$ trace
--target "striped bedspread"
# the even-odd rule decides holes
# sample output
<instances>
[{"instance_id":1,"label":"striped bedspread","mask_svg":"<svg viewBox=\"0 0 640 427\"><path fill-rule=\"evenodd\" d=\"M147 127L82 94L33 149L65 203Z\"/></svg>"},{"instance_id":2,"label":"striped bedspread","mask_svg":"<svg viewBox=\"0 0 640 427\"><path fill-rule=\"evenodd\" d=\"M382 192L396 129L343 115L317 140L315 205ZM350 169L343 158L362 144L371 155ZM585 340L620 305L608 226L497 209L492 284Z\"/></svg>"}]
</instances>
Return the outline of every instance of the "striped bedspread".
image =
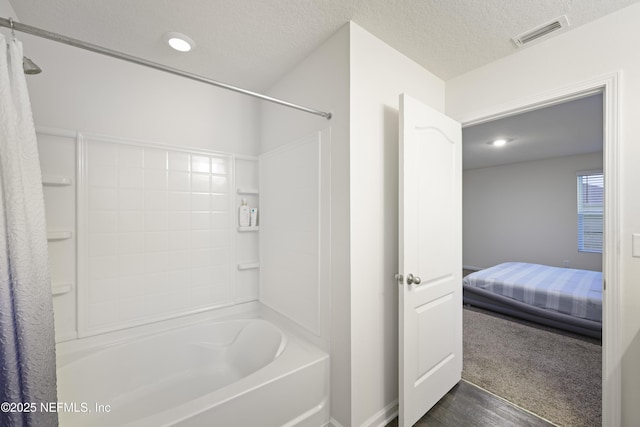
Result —
<instances>
[{"instance_id":1,"label":"striped bedspread","mask_svg":"<svg viewBox=\"0 0 640 427\"><path fill-rule=\"evenodd\" d=\"M541 308L581 318L602 322L602 273L598 272L574 269L551 267L542 265L516 262L510 262L497 265L471 274L465 277L463 282L465 286L475 287L529 304Z\"/></svg>"}]
</instances>

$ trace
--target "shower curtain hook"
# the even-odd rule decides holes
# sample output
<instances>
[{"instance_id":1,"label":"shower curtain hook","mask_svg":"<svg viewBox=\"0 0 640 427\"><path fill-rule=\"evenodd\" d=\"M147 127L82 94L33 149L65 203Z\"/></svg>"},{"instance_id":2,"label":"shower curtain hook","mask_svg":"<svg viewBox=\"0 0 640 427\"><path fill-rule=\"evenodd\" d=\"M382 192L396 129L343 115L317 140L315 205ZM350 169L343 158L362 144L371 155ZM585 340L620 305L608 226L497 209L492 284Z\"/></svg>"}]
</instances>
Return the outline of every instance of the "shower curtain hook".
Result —
<instances>
[{"instance_id":1,"label":"shower curtain hook","mask_svg":"<svg viewBox=\"0 0 640 427\"><path fill-rule=\"evenodd\" d=\"M12 38L15 42L15 34L14 25L12 17L9 18L10 26L10 27Z\"/></svg>"}]
</instances>

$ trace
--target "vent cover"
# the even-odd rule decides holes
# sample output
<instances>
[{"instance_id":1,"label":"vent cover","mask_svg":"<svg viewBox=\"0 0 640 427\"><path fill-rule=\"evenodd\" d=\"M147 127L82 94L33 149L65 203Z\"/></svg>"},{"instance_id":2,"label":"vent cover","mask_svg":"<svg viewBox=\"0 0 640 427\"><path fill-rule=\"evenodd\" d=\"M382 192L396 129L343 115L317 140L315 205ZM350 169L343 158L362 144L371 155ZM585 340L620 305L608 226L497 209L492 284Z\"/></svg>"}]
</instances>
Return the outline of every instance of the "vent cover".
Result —
<instances>
[{"instance_id":1,"label":"vent cover","mask_svg":"<svg viewBox=\"0 0 640 427\"><path fill-rule=\"evenodd\" d=\"M567 28L569 27L567 16L563 15L553 20L512 38L517 47L521 47L544 38L551 34Z\"/></svg>"}]
</instances>

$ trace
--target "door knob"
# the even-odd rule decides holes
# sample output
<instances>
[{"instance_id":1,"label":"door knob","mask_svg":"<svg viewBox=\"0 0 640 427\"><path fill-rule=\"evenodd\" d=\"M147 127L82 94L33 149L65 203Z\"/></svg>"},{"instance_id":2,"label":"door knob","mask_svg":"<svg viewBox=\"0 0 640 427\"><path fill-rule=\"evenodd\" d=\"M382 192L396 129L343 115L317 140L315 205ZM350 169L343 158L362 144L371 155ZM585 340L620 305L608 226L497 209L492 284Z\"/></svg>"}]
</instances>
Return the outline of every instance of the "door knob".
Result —
<instances>
[{"instance_id":1,"label":"door knob","mask_svg":"<svg viewBox=\"0 0 640 427\"><path fill-rule=\"evenodd\" d=\"M421 283L421 278L410 273L410 274L407 275L407 284L415 284L417 285Z\"/></svg>"}]
</instances>

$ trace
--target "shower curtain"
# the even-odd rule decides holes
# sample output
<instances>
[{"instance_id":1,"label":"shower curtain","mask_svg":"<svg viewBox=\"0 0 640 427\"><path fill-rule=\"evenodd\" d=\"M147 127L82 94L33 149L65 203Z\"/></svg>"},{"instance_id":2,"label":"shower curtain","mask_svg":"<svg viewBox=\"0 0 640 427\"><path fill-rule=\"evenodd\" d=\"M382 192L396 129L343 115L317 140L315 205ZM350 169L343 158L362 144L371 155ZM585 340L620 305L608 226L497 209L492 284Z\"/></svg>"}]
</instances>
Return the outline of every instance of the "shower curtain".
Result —
<instances>
[{"instance_id":1,"label":"shower curtain","mask_svg":"<svg viewBox=\"0 0 640 427\"><path fill-rule=\"evenodd\" d=\"M57 426L57 413L44 411L40 403L56 402L55 346L51 287L49 273L43 194L35 131L22 63L22 45L18 40L0 35L0 408L0 426Z\"/></svg>"}]
</instances>

